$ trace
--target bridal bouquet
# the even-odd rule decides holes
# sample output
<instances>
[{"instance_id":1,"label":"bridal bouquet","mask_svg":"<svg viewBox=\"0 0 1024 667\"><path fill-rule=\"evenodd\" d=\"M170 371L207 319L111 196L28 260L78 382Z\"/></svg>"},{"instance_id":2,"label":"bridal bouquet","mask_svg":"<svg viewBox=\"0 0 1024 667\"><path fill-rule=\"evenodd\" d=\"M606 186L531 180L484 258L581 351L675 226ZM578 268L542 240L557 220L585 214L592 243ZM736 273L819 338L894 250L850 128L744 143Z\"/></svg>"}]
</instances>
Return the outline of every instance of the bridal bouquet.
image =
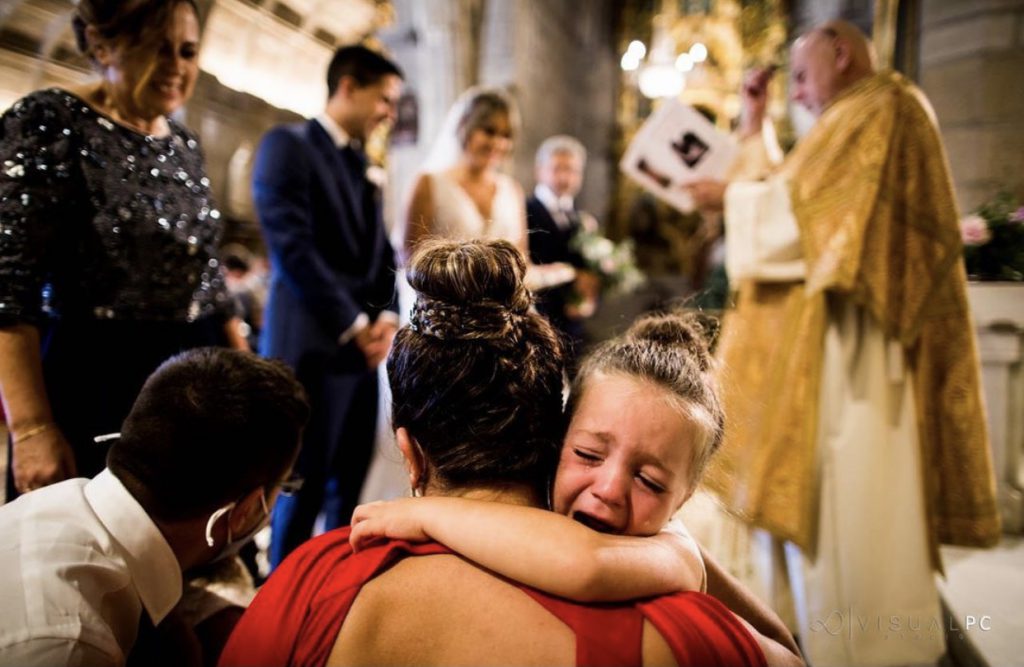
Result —
<instances>
[{"instance_id":1,"label":"bridal bouquet","mask_svg":"<svg viewBox=\"0 0 1024 667\"><path fill-rule=\"evenodd\" d=\"M612 292L631 292L644 282L644 276L636 264L632 240L627 240L617 243L603 236L595 230L582 225L570 243L571 247L578 252L587 264L587 268L600 277L603 287Z\"/></svg>"},{"instance_id":2,"label":"bridal bouquet","mask_svg":"<svg viewBox=\"0 0 1024 667\"><path fill-rule=\"evenodd\" d=\"M1024 281L1024 210L1010 193L1003 192L984 204L974 213L961 220L960 229L964 245L964 257L967 273L971 279L991 280Z\"/></svg>"}]
</instances>

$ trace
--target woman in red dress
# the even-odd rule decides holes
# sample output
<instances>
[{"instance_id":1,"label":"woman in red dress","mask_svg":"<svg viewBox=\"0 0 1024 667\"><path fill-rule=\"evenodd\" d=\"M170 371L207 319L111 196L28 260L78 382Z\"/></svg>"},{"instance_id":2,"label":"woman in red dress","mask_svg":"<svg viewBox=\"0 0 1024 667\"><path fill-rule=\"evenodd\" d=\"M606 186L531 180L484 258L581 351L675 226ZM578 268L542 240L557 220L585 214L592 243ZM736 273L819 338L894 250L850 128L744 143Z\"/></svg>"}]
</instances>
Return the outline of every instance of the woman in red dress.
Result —
<instances>
[{"instance_id":1,"label":"woman in red dress","mask_svg":"<svg viewBox=\"0 0 1024 667\"><path fill-rule=\"evenodd\" d=\"M797 656L753 630L712 597L694 591L613 605L584 605L556 598L512 582L455 555L437 543L380 542L353 554L345 528L307 542L277 569L237 627L222 656L220 664L642 664L747 665L801 663ZM394 394L393 421L416 488L425 495L485 499L513 505L545 507L548 475L554 468L563 437L561 358L550 324L530 310L531 299L522 282L526 263L510 243L426 243L413 259L410 283L420 293L410 325L399 332L387 366Z\"/></svg>"}]
</instances>

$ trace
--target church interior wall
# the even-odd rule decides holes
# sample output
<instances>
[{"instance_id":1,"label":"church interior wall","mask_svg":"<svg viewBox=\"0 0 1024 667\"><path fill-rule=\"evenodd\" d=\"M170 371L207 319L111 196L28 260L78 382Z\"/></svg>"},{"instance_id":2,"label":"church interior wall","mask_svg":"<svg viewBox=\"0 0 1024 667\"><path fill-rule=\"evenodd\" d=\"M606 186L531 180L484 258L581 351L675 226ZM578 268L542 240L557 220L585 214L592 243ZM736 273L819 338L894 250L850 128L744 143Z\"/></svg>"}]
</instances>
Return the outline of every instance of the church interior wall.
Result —
<instances>
[{"instance_id":1,"label":"church interior wall","mask_svg":"<svg viewBox=\"0 0 1024 667\"><path fill-rule=\"evenodd\" d=\"M960 205L964 211L972 210L1003 189L1024 197L1024 134L1021 130L1021 120L1024 116L1024 87L1021 73L1024 69L1024 0L931 0L922 3L920 73L920 84L933 104L943 135Z\"/></svg>"},{"instance_id":2,"label":"church interior wall","mask_svg":"<svg viewBox=\"0 0 1024 667\"><path fill-rule=\"evenodd\" d=\"M392 179L388 197L388 220L398 215L410 182L453 100L470 84L509 86L522 107L524 126L508 169L529 189L533 182L532 154L543 137L563 132L578 136L591 151L581 203L602 218L609 217L617 172L615 104L621 92L617 60L617 25L624 3L613 0L430 0L394 0L388 4L389 26L382 30L336 29L333 37L312 17L299 17L292 26L271 10L281 3L203 0L204 16L223 5L254 7L265 15L260 20L303 35L329 47L362 34L376 34L407 70L408 86L417 96L419 132L415 143L394 147L388 158ZM914 4L919 15L911 29L916 40L917 72L910 72L932 101L945 140L961 208L969 211L1003 188L1024 196L1024 134L1018 129L1024 106L1020 74L1024 69L1024 0L904 0L901 5ZM254 148L262 132L275 123L299 116L251 93L238 92L206 72L182 118L204 141L212 185L222 208L243 235L257 236L248 190L248 163L241 159ZM5 0L0 11L0 108L31 90L48 85L72 85L93 77L84 59L76 55L67 22L74 5L68 0ZM873 0L794 0L788 4L792 32L835 14L870 25ZM369 6L364 0L352 0L352 11Z\"/></svg>"}]
</instances>

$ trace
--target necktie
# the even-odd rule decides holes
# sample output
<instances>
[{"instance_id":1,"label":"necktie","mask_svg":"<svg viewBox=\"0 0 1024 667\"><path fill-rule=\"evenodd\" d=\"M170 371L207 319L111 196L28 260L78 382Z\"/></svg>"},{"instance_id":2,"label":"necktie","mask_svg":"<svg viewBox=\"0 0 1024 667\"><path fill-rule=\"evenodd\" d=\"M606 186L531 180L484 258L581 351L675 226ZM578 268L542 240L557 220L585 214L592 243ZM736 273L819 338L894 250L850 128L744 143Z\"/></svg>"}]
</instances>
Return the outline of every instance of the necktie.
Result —
<instances>
[{"instance_id":1,"label":"necktie","mask_svg":"<svg viewBox=\"0 0 1024 667\"><path fill-rule=\"evenodd\" d=\"M579 223L579 218L578 214L574 208L562 209L562 215L565 222L565 228L568 230L574 229Z\"/></svg>"},{"instance_id":2,"label":"necktie","mask_svg":"<svg viewBox=\"0 0 1024 667\"><path fill-rule=\"evenodd\" d=\"M353 175L363 178L365 178L365 172L367 164L367 159L366 154L361 150L354 149L350 144L340 148L339 151L343 159L352 171Z\"/></svg>"},{"instance_id":3,"label":"necktie","mask_svg":"<svg viewBox=\"0 0 1024 667\"><path fill-rule=\"evenodd\" d=\"M362 219L357 227L364 236L372 234L378 223L379 210L376 187L365 177L368 163L366 153L350 144L339 149L340 154L348 169L348 178L355 188L355 197Z\"/></svg>"}]
</instances>

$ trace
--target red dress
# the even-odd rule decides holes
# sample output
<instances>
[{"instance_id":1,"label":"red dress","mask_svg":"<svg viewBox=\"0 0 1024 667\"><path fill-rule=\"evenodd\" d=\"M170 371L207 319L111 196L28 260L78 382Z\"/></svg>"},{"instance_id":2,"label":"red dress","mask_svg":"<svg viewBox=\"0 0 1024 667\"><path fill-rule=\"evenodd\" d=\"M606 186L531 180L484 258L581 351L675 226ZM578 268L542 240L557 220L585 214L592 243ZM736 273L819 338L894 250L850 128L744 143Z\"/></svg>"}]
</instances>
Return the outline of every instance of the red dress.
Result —
<instances>
[{"instance_id":1,"label":"red dress","mask_svg":"<svg viewBox=\"0 0 1024 667\"><path fill-rule=\"evenodd\" d=\"M236 626L221 655L219 666L284 665L324 666L348 612L362 586L393 563L405 557L451 553L446 547L435 543L413 544L393 540L353 554L347 527L331 531L302 545L273 573ZM641 665L642 626L645 619L651 622L665 639L680 665L765 665L765 659L755 639L722 604L710 596L689 592L618 605L583 605L556 598L523 586L522 590L568 626L576 634L576 664L592 666Z\"/></svg>"}]
</instances>

